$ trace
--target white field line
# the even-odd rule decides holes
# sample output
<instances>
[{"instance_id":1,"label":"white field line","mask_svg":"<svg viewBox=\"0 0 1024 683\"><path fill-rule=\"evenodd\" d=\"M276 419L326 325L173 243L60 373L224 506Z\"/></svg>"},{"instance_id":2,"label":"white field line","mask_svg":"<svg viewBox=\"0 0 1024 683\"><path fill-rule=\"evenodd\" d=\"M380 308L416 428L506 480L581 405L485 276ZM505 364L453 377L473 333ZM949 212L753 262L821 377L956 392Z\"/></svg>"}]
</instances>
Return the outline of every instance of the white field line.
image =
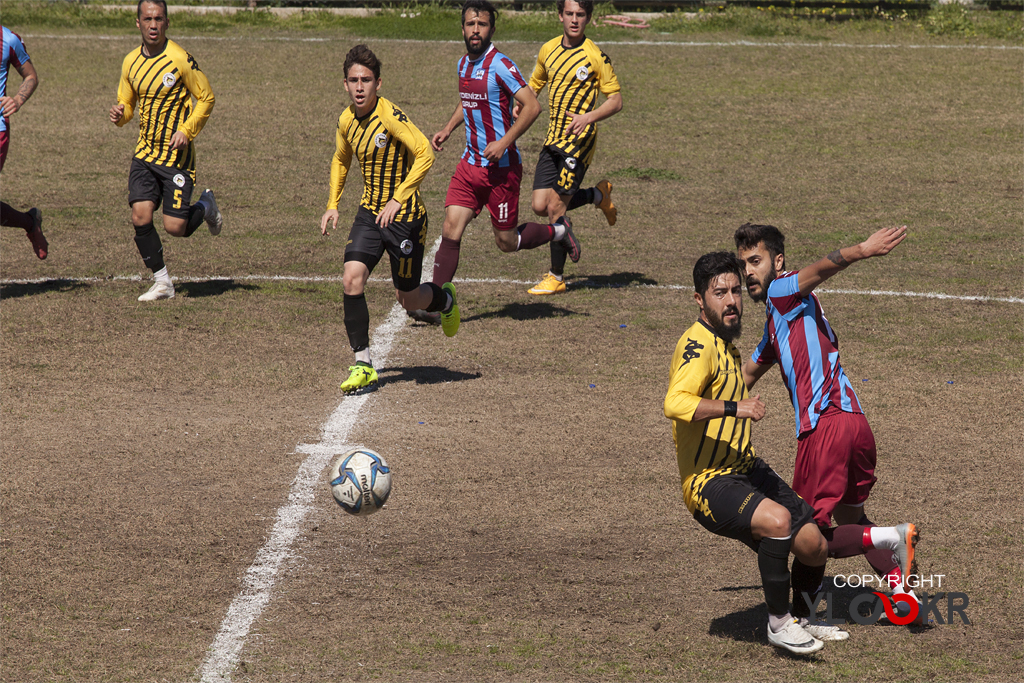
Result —
<instances>
[{"instance_id":1,"label":"white field line","mask_svg":"<svg viewBox=\"0 0 1024 683\"><path fill-rule=\"evenodd\" d=\"M278 573L285 562L292 557L292 545L301 533L304 521L314 504L314 489L334 456L348 450L347 439L369 395L345 396L323 426L321 440L316 444L298 444L295 452L307 454L292 483L287 502L278 512L270 538L258 552L242 581L241 590L232 602L199 673L202 683L222 683L229 681L252 626L269 603ZM407 316L402 306L396 302L387 318L374 332L371 343L371 354L378 369L384 368L396 334L405 327ZM423 273L432 273L435 253L441 241L439 236L424 259Z\"/></svg>"},{"instance_id":2,"label":"white field line","mask_svg":"<svg viewBox=\"0 0 1024 683\"><path fill-rule=\"evenodd\" d=\"M924 292L879 290L829 289L822 288L814 290L818 293L919 298L970 302L974 301L983 302L1024 304L1024 298L977 295L959 295L936 292ZM259 281L268 282L320 282L333 283L343 281L341 276L240 275L236 276L204 276L172 277L175 282ZM69 278L0 279L0 285L28 284L124 281L140 282L144 280L140 275L124 276ZM570 289L619 289L638 288L680 290L692 290L691 285L629 283L620 285L584 280L575 280L568 283ZM454 283L484 284L534 285L534 280L527 281L502 278L455 278ZM433 252L425 257L423 273L429 275L432 268ZM390 282L390 278L370 278L371 282Z\"/></svg>"},{"instance_id":3,"label":"white field line","mask_svg":"<svg viewBox=\"0 0 1024 683\"><path fill-rule=\"evenodd\" d=\"M706 47L760 47L856 49L969 50L1024 51L1024 46L1009 45L917 45L823 43L736 41L663 41L627 40L619 41L603 40L602 43L618 45L643 46ZM192 36L171 36L176 42L219 41L337 43L337 38L277 36L263 37L211 36L196 35ZM113 35L91 35L23 34L26 39L58 39L62 41L81 40L123 41L136 44L140 38L131 34L121 36ZM438 44L463 44L462 40L388 39L374 39L375 43ZM538 44L538 41L509 40L499 40L498 44Z\"/></svg>"}]
</instances>

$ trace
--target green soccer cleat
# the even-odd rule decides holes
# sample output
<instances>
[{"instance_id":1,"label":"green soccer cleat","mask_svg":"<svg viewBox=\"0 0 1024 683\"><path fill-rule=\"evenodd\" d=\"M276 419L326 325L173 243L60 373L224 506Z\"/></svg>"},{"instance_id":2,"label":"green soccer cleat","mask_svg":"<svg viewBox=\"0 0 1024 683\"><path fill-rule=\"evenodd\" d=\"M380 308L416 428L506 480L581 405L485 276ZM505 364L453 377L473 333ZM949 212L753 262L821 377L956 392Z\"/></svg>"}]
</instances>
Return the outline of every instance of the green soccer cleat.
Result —
<instances>
[{"instance_id":1,"label":"green soccer cleat","mask_svg":"<svg viewBox=\"0 0 1024 683\"><path fill-rule=\"evenodd\" d=\"M347 380L339 386L345 393L352 393L368 387L378 385L378 375L375 369L369 365L359 361L353 366L349 367L350 374Z\"/></svg>"},{"instance_id":2,"label":"green soccer cleat","mask_svg":"<svg viewBox=\"0 0 1024 683\"><path fill-rule=\"evenodd\" d=\"M441 323L444 334L449 337L454 337L458 332L461 320L459 307L457 303L455 287L451 282L442 285L442 289L450 295L452 299L452 304L449 309L441 312Z\"/></svg>"}]
</instances>

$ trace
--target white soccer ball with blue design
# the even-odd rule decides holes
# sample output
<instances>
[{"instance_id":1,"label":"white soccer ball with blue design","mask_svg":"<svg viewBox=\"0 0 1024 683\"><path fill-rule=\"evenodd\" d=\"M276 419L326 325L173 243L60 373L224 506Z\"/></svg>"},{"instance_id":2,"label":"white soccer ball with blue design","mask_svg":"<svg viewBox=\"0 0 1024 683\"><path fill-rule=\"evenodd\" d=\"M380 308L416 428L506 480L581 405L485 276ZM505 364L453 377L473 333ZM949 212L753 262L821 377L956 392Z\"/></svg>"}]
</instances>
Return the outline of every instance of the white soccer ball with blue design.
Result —
<instances>
[{"instance_id":1,"label":"white soccer ball with blue design","mask_svg":"<svg viewBox=\"0 0 1024 683\"><path fill-rule=\"evenodd\" d=\"M373 513L382 508L390 495L391 487L391 471L383 457L370 449L358 448L349 451L337 457L332 466L330 473L330 487L335 501L348 513L359 516L365 516Z\"/></svg>"}]
</instances>

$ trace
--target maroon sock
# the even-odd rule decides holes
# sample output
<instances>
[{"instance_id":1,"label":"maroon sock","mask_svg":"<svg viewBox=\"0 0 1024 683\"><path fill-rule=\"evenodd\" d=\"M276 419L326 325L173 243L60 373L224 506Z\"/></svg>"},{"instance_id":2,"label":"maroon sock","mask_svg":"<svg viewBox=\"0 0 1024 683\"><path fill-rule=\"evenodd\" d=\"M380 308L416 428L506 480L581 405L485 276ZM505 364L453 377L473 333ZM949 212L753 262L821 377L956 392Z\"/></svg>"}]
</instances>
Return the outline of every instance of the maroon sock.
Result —
<instances>
[{"instance_id":1,"label":"maroon sock","mask_svg":"<svg viewBox=\"0 0 1024 683\"><path fill-rule=\"evenodd\" d=\"M886 549L872 549L865 552L865 558L878 576L885 576L889 574L898 567L898 562L895 554L892 550ZM868 528L877 526L866 517L866 515L862 515L858 523Z\"/></svg>"},{"instance_id":2,"label":"maroon sock","mask_svg":"<svg viewBox=\"0 0 1024 683\"><path fill-rule=\"evenodd\" d=\"M439 286L452 281L458 266L460 250L460 242L443 237L435 255L435 259L432 279L433 283Z\"/></svg>"},{"instance_id":3,"label":"maroon sock","mask_svg":"<svg viewBox=\"0 0 1024 683\"><path fill-rule=\"evenodd\" d=\"M864 541L865 532L869 527L857 524L849 524L822 530L822 533L828 543L828 554L830 558L841 558L862 555L866 552Z\"/></svg>"},{"instance_id":4,"label":"maroon sock","mask_svg":"<svg viewBox=\"0 0 1024 683\"><path fill-rule=\"evenodd\" d=\"M0 203L0 225L21 228L27 230L31 230L34 226L34 221L31 215L16 210L5 202Z\"/></svg>"},{"instance_id":5,"label":"maroon sock","mask_svg":"<svg viewBox=\"0 0 1024 683\"><path fill-rule=\"evenodd\" d=\"M549 242L553 239L555 232L553 226L530 222L518 226L517 230L520 236L520 240L518 250L533 249Z\"/></svg>"}]
</instances>

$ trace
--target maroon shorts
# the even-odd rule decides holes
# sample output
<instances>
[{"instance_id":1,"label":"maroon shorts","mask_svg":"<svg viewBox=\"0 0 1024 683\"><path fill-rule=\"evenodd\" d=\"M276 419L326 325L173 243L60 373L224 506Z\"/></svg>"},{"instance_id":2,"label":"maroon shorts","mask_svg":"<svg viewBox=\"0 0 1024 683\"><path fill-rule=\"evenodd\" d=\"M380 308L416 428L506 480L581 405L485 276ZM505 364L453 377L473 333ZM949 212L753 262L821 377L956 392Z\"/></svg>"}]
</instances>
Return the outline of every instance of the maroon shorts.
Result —
<instances>
[{"instance_id":1,"label":"maroon shorts","mask_svg":"<svg viewBox=\"0 0 1024 683\"><path fill-rule=\"evenodd\" d=\"M10 139L9 130L0 131L0 171L3 168L7 154Z\"/></svg>"},{"instance_id":2,"label":"maroon shorts","mask_svg":"<svg viewBox=\"0 0 1024 683\"><path fill-rule=\"evenodd\" d=\"M865 502L875 481L876 447L872 432L864 415L860 413L847 413L834 406L830 406L821 414L816 429L799 440L794 472L793 489L815 509L815 522L821 526L830 527L832 513L838 504L859 505Z\"/></svg>"},{"instance_id":3,"label":"maroon shorts","mask_svg":"<svg viewBox=\"0 0 1024 683\"><path fill-rule=\"evenodd\" d=\"M450 182L445 201L445 206L458 206L472 209L477 216L485 205L491 214L491 221L494 228L500 230L511 230L518 226L518 208L522 166L518 165L501 168L494 165L483 167L474 166L461 159Z\"/></svg>"}]
</instances>

